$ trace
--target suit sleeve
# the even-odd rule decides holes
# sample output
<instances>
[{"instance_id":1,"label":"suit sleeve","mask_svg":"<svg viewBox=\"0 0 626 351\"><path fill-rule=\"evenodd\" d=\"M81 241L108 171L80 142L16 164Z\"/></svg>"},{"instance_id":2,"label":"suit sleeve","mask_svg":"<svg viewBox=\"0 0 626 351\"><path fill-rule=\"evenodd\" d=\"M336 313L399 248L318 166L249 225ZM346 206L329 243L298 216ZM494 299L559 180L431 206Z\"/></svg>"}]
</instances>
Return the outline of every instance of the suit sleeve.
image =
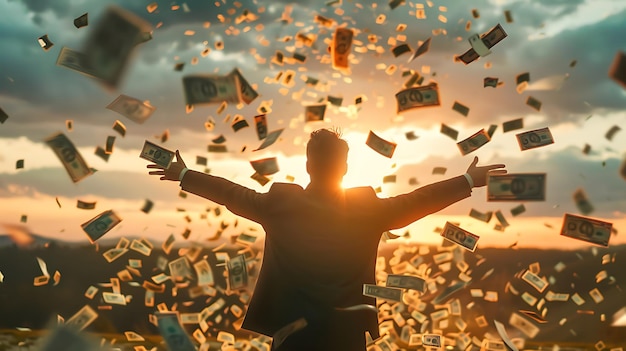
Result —
<instances>
[{"instance_id":1,"label":"suit sleeve","mask_svg":"<svg viewBox=\"0 0 626 351\"><path fill-rule=\"evenodd\" d=\"M259 193L253 190L235 183L223 178L195 171L190 170L184 176L180 184L182 190L189 192L225 206L233 213L256 222L262 221L264 214L264 205L266 194Z\"/></svg>"},{"instance_id":2,"label":"suit sleeve","mask_svg":"<svg viewBox=\"0 0 626 351\"><path fill-rule=\"evenodd\" d=\"M459 176L453 178L428 185L417 189L412 192L393 197L378 200L380 208L377 212L381 215L380 222L384 224L385 230L402 228L414 222L423 217L441 210L471 195L471 189L467 180L464 176Z\"/></svg>"}]
</instances>

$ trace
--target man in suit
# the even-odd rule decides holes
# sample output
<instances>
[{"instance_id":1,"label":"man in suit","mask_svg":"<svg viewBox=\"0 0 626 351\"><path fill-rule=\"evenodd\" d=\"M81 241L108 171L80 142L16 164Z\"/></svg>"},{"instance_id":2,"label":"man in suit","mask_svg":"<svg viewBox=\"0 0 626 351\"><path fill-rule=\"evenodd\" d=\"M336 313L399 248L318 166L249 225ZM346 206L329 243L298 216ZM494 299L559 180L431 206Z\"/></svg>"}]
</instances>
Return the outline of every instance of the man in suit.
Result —
<instances>
[{"instance_id":1,"label":"man in suit","mask_svg":"<svg viewBox=\"0 0 626 351\"><path fill-rule=\"evenodd\" d=\"M471 195L471 188L485 186L488 172L505 173L503 164L477 167L478 158L474 158L465 174L416 189L411 192L390 198L378 198L371 187L345 189L340 185L347 170L348 145L336 131L320 129L312 133L307 145L307 170L311 181L304 189L297 184L274 183L268 193L260 193L222 178L188 169L177 150L175 160L167 170L155 164L147 167L159 169L148 174L161 176L161 180L179 181L182 189L227 207L231 212L261 224L266 232L263 260L257 283L244 320L243 328L273 337L279 329L303 318L307 322L305 327L290 334L275 350L321 350L365 351L365 330L375 338L379 336L376 308L343 309L350 306L365 305L376 306L375 299L363 295L363 284L375 284L375 267L379 240L384 231L404 227L426 215L431 214Z\"/></svg>"}]
</instances>

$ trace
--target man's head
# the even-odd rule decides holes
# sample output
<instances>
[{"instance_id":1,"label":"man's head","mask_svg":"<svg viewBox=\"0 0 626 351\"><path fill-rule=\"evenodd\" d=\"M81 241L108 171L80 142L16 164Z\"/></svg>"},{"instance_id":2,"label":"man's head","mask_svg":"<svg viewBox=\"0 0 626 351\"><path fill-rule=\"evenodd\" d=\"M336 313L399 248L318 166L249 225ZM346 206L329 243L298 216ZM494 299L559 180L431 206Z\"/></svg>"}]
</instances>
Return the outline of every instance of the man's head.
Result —
<instances>
[{"instance_id":1,"label":"man's head","mask_svg":"<svg viewBox=\"0 0 626 351\"><path fill-rule=\"evenodd\" d=\"M307 144L307 169L312 181L318 181L326 183L340 183L347 170L347 163L348 145L346 141L342 139L339 130L319 129L312 132L309 140Z\"/></svg>"}]
</instances>

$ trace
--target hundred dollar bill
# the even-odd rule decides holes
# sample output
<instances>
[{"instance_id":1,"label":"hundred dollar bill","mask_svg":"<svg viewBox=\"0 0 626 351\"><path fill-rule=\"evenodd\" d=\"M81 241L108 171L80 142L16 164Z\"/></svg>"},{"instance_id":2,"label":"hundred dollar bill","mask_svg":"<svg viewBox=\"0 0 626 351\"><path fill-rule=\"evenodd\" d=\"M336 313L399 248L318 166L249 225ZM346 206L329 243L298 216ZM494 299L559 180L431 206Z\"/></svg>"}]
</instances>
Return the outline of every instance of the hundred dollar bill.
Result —
<instances>
[{"instance_id":1,"label":"hundred dollar bill","mask_svg":"<svg viewBox=\"0 0 626 351\"><path fill-rule=\"evenodd\" d=\"M578 188L573 195L574 202L575 202L579 211L584 215L588 215L594 211L593 205L591 204L583 190L583 189Z\"/></svg>"},{"instance_id":2,"label":"hundred dollar bill","mask_svg":"<svg viewBox=\"0 0 626 351\"><path fill-rule=\"evenodd\" d=\"M480 40L484 46L488 49L492 48L494 46L502 40L507 37L507 34L499 23L487 33L480 36ZM468 64L474 61L480 57L479 52L478 54L473 47L457 58L465 64ZM476 46L481 44L475 43Z\"/></svg>"},{"instance_id":3,"label":"hundred dollar bill","mask_svg":"<svg viewBox=\"0 0 626 351\"><path fill-rule=\"evenodd\" d=\"M58 133L48 137L45 141L47 145L49 145L63 164L71 179L75 183L94 173L92 170L86 163L72 142L62 133Z\"/></svg>"},{"instance_id":4,"label":"hundred dollar bill","mask_svg":"<svg viewBox=\"0 0 626 351\"><path fill-rule=\"evenodd\" d=\"M146 139L139 157L155 163L160 166L166 169L169 168L175 156L175 153L151 142Z\"/></svg>"},{"instance_id":5,"label":"hundred dollar bill","mask_svg":"<svg viewBox=\"0 0 626 351\"><path fill-rule=\"evenodd\" d=\"M188 278L192 277L191 269L188 261L185 256L179 258L168 263L169 270L170 272L170 276L175 277L179 277Z\"/></svg>"},{"instance_id":6,"label":"hundred dollar bill","mask_svg":"<svg viewBox=\"0 0 626 351\"><path fill-rule=\"evenodd\" d=\"M229 74L229 76L235 76L238 83L239 93L239 99L245 103L249 104L259 96L259 95L248 82L237 68L234 68Z\"/></svg>"},{"instance_id":7,"label":"hundred dollar bill","mask_svg":"<svg viewBox=\"0 0 626 351\"><path fill-rule=\"evenodd\" d=\"M300 318L295 321L281 328L273 335L272 340L272 346L271 344L272 349L277 349L285 341L287 337L295 332L304 328L309 324L307 322L305 318Z\"/></svg>"},{"instance_id":8,"label":"hundred dollar bill","mask_svg":"<svg viewBox=\"0 0 626 351\"><path fill-rule=\"evenodd\" d=\"M545 296L546 300L551 302L554 301L568 301L570 297L570 294L564 293L556 293L552 291L548 291Z\"/></svg>"},{"instance_id":9,"label":"hundred dollar bill","mask_svg":"<svg viewBox=\"0 0 626 351\"><path fill-rule=\"evenodd\" d=\"M366 141L366 145L367 145L375 151L384 156L390 158L392 157L395 150L397 144L392 142L387 141L374 134L371 130Z\"/></svg>"},{"instance_id":10,"label":"hundred dollar bill","mask_svg":"<svg viewBox=\"0 0 626 351\"><path fill-rule=\"evenodd\" d=\"M105 303L109 304L126 305L126 300L124 295L117 293L107 292L103 292L102 295L103 298Z\"/></svg>"},{"instance_id":11,"label":"hundred dollar bill","mask_svg":"<svg viewBox=\"0 0 626 351\"><path fill-rule=\"evenodd\" d=\"M131 249L144 255L145 256L150 256L151 252L151 248L137 239L134 239L130 245L130 249Z\"/></svg>"},{"instance_id":12,"label":"hundred dollar bill","mask_svg":"<svg viewBox=\"0 0 626 351\"><path fill-rule=\"evenodd\" d=\"M65 323L65 325L74 328L79 331L82 330L92 323L98 316L97 312L92 309L89 305L86 305L81 309L69 319Z\"/></svg>"},{"instance_id":13,"label":"hundred dollar bill","mask_svg":"<svg viewBox=\"0 0 626 351\"><path fill-rule=\"evenodd\" d=\"M541 278L529 270L528 270L522 275L522 279L532 286L539 292L541 293L546 289L549 284L547 281Z\"/></svg>"},{"instance_id":14,"label":"hundred dollar bill","mask_svg":"<svg viewBox=\"0 0 626 351\"><path fill-rule=\"evenodd\" d=\"M238 234L236 241L239 243L246 245L250 245L254 244L257 238L256 236L251 235L243 233L239 235Z\"/></svg>"},{"instance_id":15,"label":"hundred dollar bill","mask_svg":"<svg viewBox=\"0 0 626 351\"><path fill-rule=\"evenodd\" d=\"M490 141L490 137L487 132L483 128L468 138L457 143L457 145L462 155L466 155L478 149Z\"/></svg>"},{"instance_id":16,"label":"hundred dollar bill","mask_svg":"<svg viewBox=\"0 0 626 351\"><path fill-rule=\"evenodd\" d=\"M96 73L93 68L87 60L86 55L81 52L66 47L62 47L57 58L56 65L65 67L90 77L96 77Z\"/></svg>"},{"instance_id":17,"label":"hundred dollar bill","mask_svg":"<svg viewBox=\"0 0 626 351\"><path fill-rule=\"evenodd\" d=\"M476 248L479 237L478 236L460 228L449 222L446 223L441 234L444 238L461 246L472 252L474 252Z\"/></svg>"},{"instance_id":18,"label":"hundred dollar bill","mask_svg":"<svg viewBox=\"0 0 626 351\"><path fill-rule=\"evenodd\" d=\"M137 123L142 124L152 115L156 108L138 99L122 94L109 104L106 108L118 113Z\"/></svg>"},{"instance_id":19,"label":"hundred dollar bill","mask_svg":"<svg viewBox=\"0 0 626 351\"><path fill-rule=\"evenodd\" d=\"M245 255L238 255L231 259L227 263L228 278L229 290L236 290L241 289L246 287L248 283L248 277L247 266L245 260Z\"/></svg>"},{"instance_id":20,"label":"hundred dollar bill","mask_svg":"<svg viewBox=\"0 0 626 351\"><path fill-rule=\"evenodd\" d=\"M77 205L76 207L80 209L87 209L85 210L95 209L97 201L92 202L88 202L78 199L77 201Z\"/></svg>"},{"instance_id":21,"label":"hundred dollar bill","mask_svg":"<svg viewBox=\"0 0 626 351\"><path fill-rule=\"evenodd\" d=\"M305 108L305 122L310 122L323 121L324 119L326 108L327 107L326 103L322 103L324 104L308 105Z\"/></svg>"},{"instance_id":22,"label":"hundred dollar bill","mask_svg":"<svg viewBox=\"0 0 626 351\"><path fill-rule=\"evenodd\" d=\"M411 109L429 106L439 106L440 102L438 86L437 84L432 84L425 86L413 87L402 90L395 95L397 103L397 113Z\"/></svg>"},{"instance_id":23,"label":"hundred dollar bill","mask_svg":"<svg viewBox=\"0 0 626 351\"><path fill-rule=\"evenodd\" d=\"M523 120L523 118L520 118L516 119L505 122L502 124L503 128L503 133L505 133L513 130L522 129L524 125Z\"/></svg>"},{"instance_id":24,"label":"hundred dollar bill","mask_svg":"<svg viewBox=\"0 0 626 351\"><path fill-rule=\"evenodd\" d=\"M81 225L82 228L88 236L91 243L93 243L117 225L123 220L118 216L111 210L107 210L99 214L95 217Z\"/></svg>"},{"instance_id":25,"label":"hundred dollar bill","mask_svg":"<svg viewBox=\"0 0 626 351\"><path fill-rule=\"evenodd\" d=\"M545 201L546 183L546 173L520 173L517 174L488 175L487 188L487 201Z\"/></svg>"},{"instance_id":26,"label":"hundred dollar bill","mask_svg":"<svg viewBox=\"0 0 626 351\"><path fill-rule=\"evenodd\" d=\"M202 260L194 264L194 268L196 272L198 285L214 285L214 280L212 271L210 266L207 260Z\"/></svg>"},{"instance_id":27,"label":"hundred dollar bill","mask_svg":"<svg viewBox=\"0 0 626 351\"><path fill-rule=\"evenodd\" d=\"M584 241L598 245L608 247L612 229L612 223L610 223L587 217L578 216L570 214L565 214L560 235Z\"/></svg>"},{"instance_id":28,"label":"hundred dollar bill","mask_svg":"<svg viewBox=\"0 0 626 351\"><path fill-rule=\"evenodd\" d=\"M276 157L270 157L272 158L267 158L251 161L250 163L254 170L260 175L264 176L273 174L278 172L279 168Z\"/></svg>"},{"instance_id":29,"label":"hundred dollar bill","mask_svg":"<svg viewBox=\"0 0 626 351\"><path fill-rule=\"evenodd\" d=\"M540 329L524 318L516 313L512 313L512 314L509 320L509 324L524 333L528 338L533 338L539 333Z\"/></svg>"},{"instance_id":30,"label":"hundred dollar bill","mask_svg":"<svg viewBox=\"0 0 626 351\"><path fill-rule=\"evenodd\" d=\"M516 133L516 137L521 151L523 151L547 145L554 143L554 140L548 127L517 134Z\"/></svg>"},{"instance_id":31,"label":"hundred dollar bill","mask_svg":"<svg viewBox=\"0 0 626 351\"><path fill-rule=\"evenodd\" d=\"M125 253L129 251L127 248L111 248L103 253L103 256L109 263L114 261L125 254Z\"/></svg>"},{"instance_id":32,"label":"hundred dollar bill","mask_svg":"<svg viewBox=\"0 0 626 351\"><path fill-rule=\"evenodd\" d=\"M485 213L483 213L477 210L472 208L470 211L469 216L478 220L479 220L483 221L487 223L491 220L493 214L492 210Z\"/></svg>"},{"instance_id":33,"label":"hundred dollar bill","mask_svg":"<svg viewBox=\"0 0 626 351\"><path fill-rule=\"evenodd\" d=\"M402 289L397 288L385 287L375 285L371 284L363 284L363 295L376 298L400 302L402 301Z\"/></svg>"},{"instance_id":34,"label":"hundred dollar bill","mask_svg":"<svg viewBox=\"0 0 626 351\"><path fill-rule=\"evenodd\" d=\"M481 346L481 351L506 351L508 350L504 342L499 340L483 339Z\"/></svg>"},{"instance_id":35,"label":"hundred dollar bill","mask_svg":"<svg viewBox=\"0 0 626 351\"><path fill-rule=\"evenodd\" d=\"M346 28L337 28L334 34L332 43L330 47L330 52L332 64L333 69L346 70L349 68L349 59L350 51L353 39L354 32L350 29Z\"/></svg>"},{"instance_id":36,"label":"hundred dollar bill","mask_svg":"<svg viewBox=\"0 0 626 351\"><path fill-rule=\"evenodd\" d=\"M118 84L131 57L133 50L140 41L142 33L151 31L151 25L146 21L134 14L119 7L111 6L106 11L99 20L97 24L90 33L81 51L84 53L88 68L90 67L95 77L100 79L107 86L115 88Z\"/></svg>"},{"instance_id":37,"label":"hundred dollar bill","mask_svg":"<svg viewBox=\"0 0 626 351\"><path fill-rule=\"evenodd\" d=\"M258 115L254 117L257 135L259 140L264 140L267 136L268 130L268 126L266 116L265 114L261 114L263 115Z\"/></svg>"},{"instance_id":38,"label":"hundred dollar bill","mask_svg":"<svg viewBox=\"0 0 626 351\"><path fill-rule=\"evenodd\" d=\"M266 148L270 146L276 142L284 130L284 128L283 128L270 132L257 149L253 150L254 151L258 151Z\"/></svg>"},{"instance_id":39,"label":"hundred dollar bill","mask_svg":"<svg viewBox=\"0 0 626 351\"><path fill-rule=\"evenodd\" d=\"M183 83L186 100L186 104L190 106L198 104L220 104L224 101L228 103L238 103L240 99L240 92L239 81L235 75L222 76L216 75L192 75L183 77Z\"/></svg>"},{"instance_id":40,"label":"hundred dollar bill","mask_svg":"<svg viewBox=\"0 0 626 351\"><path fill-rule=\"evenodd\" d=\"M160 311L155 314L159 331L170 351L197 351L191 339L182 327L179 319L179 315L177 311Z\"/></svg>"},{"instance_id":41,"label":"hundred dollar bill","mask_svg":"<svg viewBox=\"0 0 626 351\"><path fill-rule=\"evenodd\" d=\"M386 285L387 287L391 287L407 289L413 289L421 292L425 292L425 286L426 284L424 279L418 277L405 275L395 274L391 274L387 276Z\"/></svg>"},{"instance_id":42,"label":"hundred dollar bill","mask_svg":"<svg viewBox=\"0 0 626 351\"><path fill-rule=\"evenodd\" d=\"M435 334L423 334L422 337L422 345L425 346L433 347L437 348L441 348L443 344L442 342L443 336Z\"/></svg>"}]
</instances>

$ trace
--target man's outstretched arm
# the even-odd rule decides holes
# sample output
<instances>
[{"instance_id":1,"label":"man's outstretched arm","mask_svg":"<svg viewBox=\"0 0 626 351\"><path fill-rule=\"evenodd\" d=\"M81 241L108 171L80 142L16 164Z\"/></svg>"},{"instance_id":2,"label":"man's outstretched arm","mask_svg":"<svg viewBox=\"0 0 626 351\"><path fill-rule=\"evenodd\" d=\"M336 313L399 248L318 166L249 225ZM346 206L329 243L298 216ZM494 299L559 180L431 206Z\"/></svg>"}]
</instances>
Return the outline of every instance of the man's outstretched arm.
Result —
<instances>
[{"instance_id":1,"label":"man's outstretched arm","mask_svg":"<svg viewBox=\"0 0 626 351\"><path fill-rule=\"evenodd\" d=\"M257 222L261 220L264 207L262 203L265 195L235 183L223 178L191 170L187 168L178 150L176 152L176 160L172 162L169 168L164 168L156 164L151 164L146 167L157 170L148 172L151 175L161 175L160 180L180 181L180 185L183 190L197 195L219 204L224 205L232 212L238 215Z\"/></svg>"},{"instance_id":2,"label":"man's outstretched arm","mask_svg":"<svg viewBox=\"0 0 626 351\"><path fill-rule=\"evenodd\" d=\"M478 160L476 156L464 175L431 184L417 189L409 193L380 200L382 206L381 215L381 220L385 222L385 229L394 229L404 227L425 216L439 211L471 195L471 189L475 187L482 187L486 185L487 174L501 174L506 173L505 164L496 164L484 166L477 166Z\"/></svg>"}]
</instances>

